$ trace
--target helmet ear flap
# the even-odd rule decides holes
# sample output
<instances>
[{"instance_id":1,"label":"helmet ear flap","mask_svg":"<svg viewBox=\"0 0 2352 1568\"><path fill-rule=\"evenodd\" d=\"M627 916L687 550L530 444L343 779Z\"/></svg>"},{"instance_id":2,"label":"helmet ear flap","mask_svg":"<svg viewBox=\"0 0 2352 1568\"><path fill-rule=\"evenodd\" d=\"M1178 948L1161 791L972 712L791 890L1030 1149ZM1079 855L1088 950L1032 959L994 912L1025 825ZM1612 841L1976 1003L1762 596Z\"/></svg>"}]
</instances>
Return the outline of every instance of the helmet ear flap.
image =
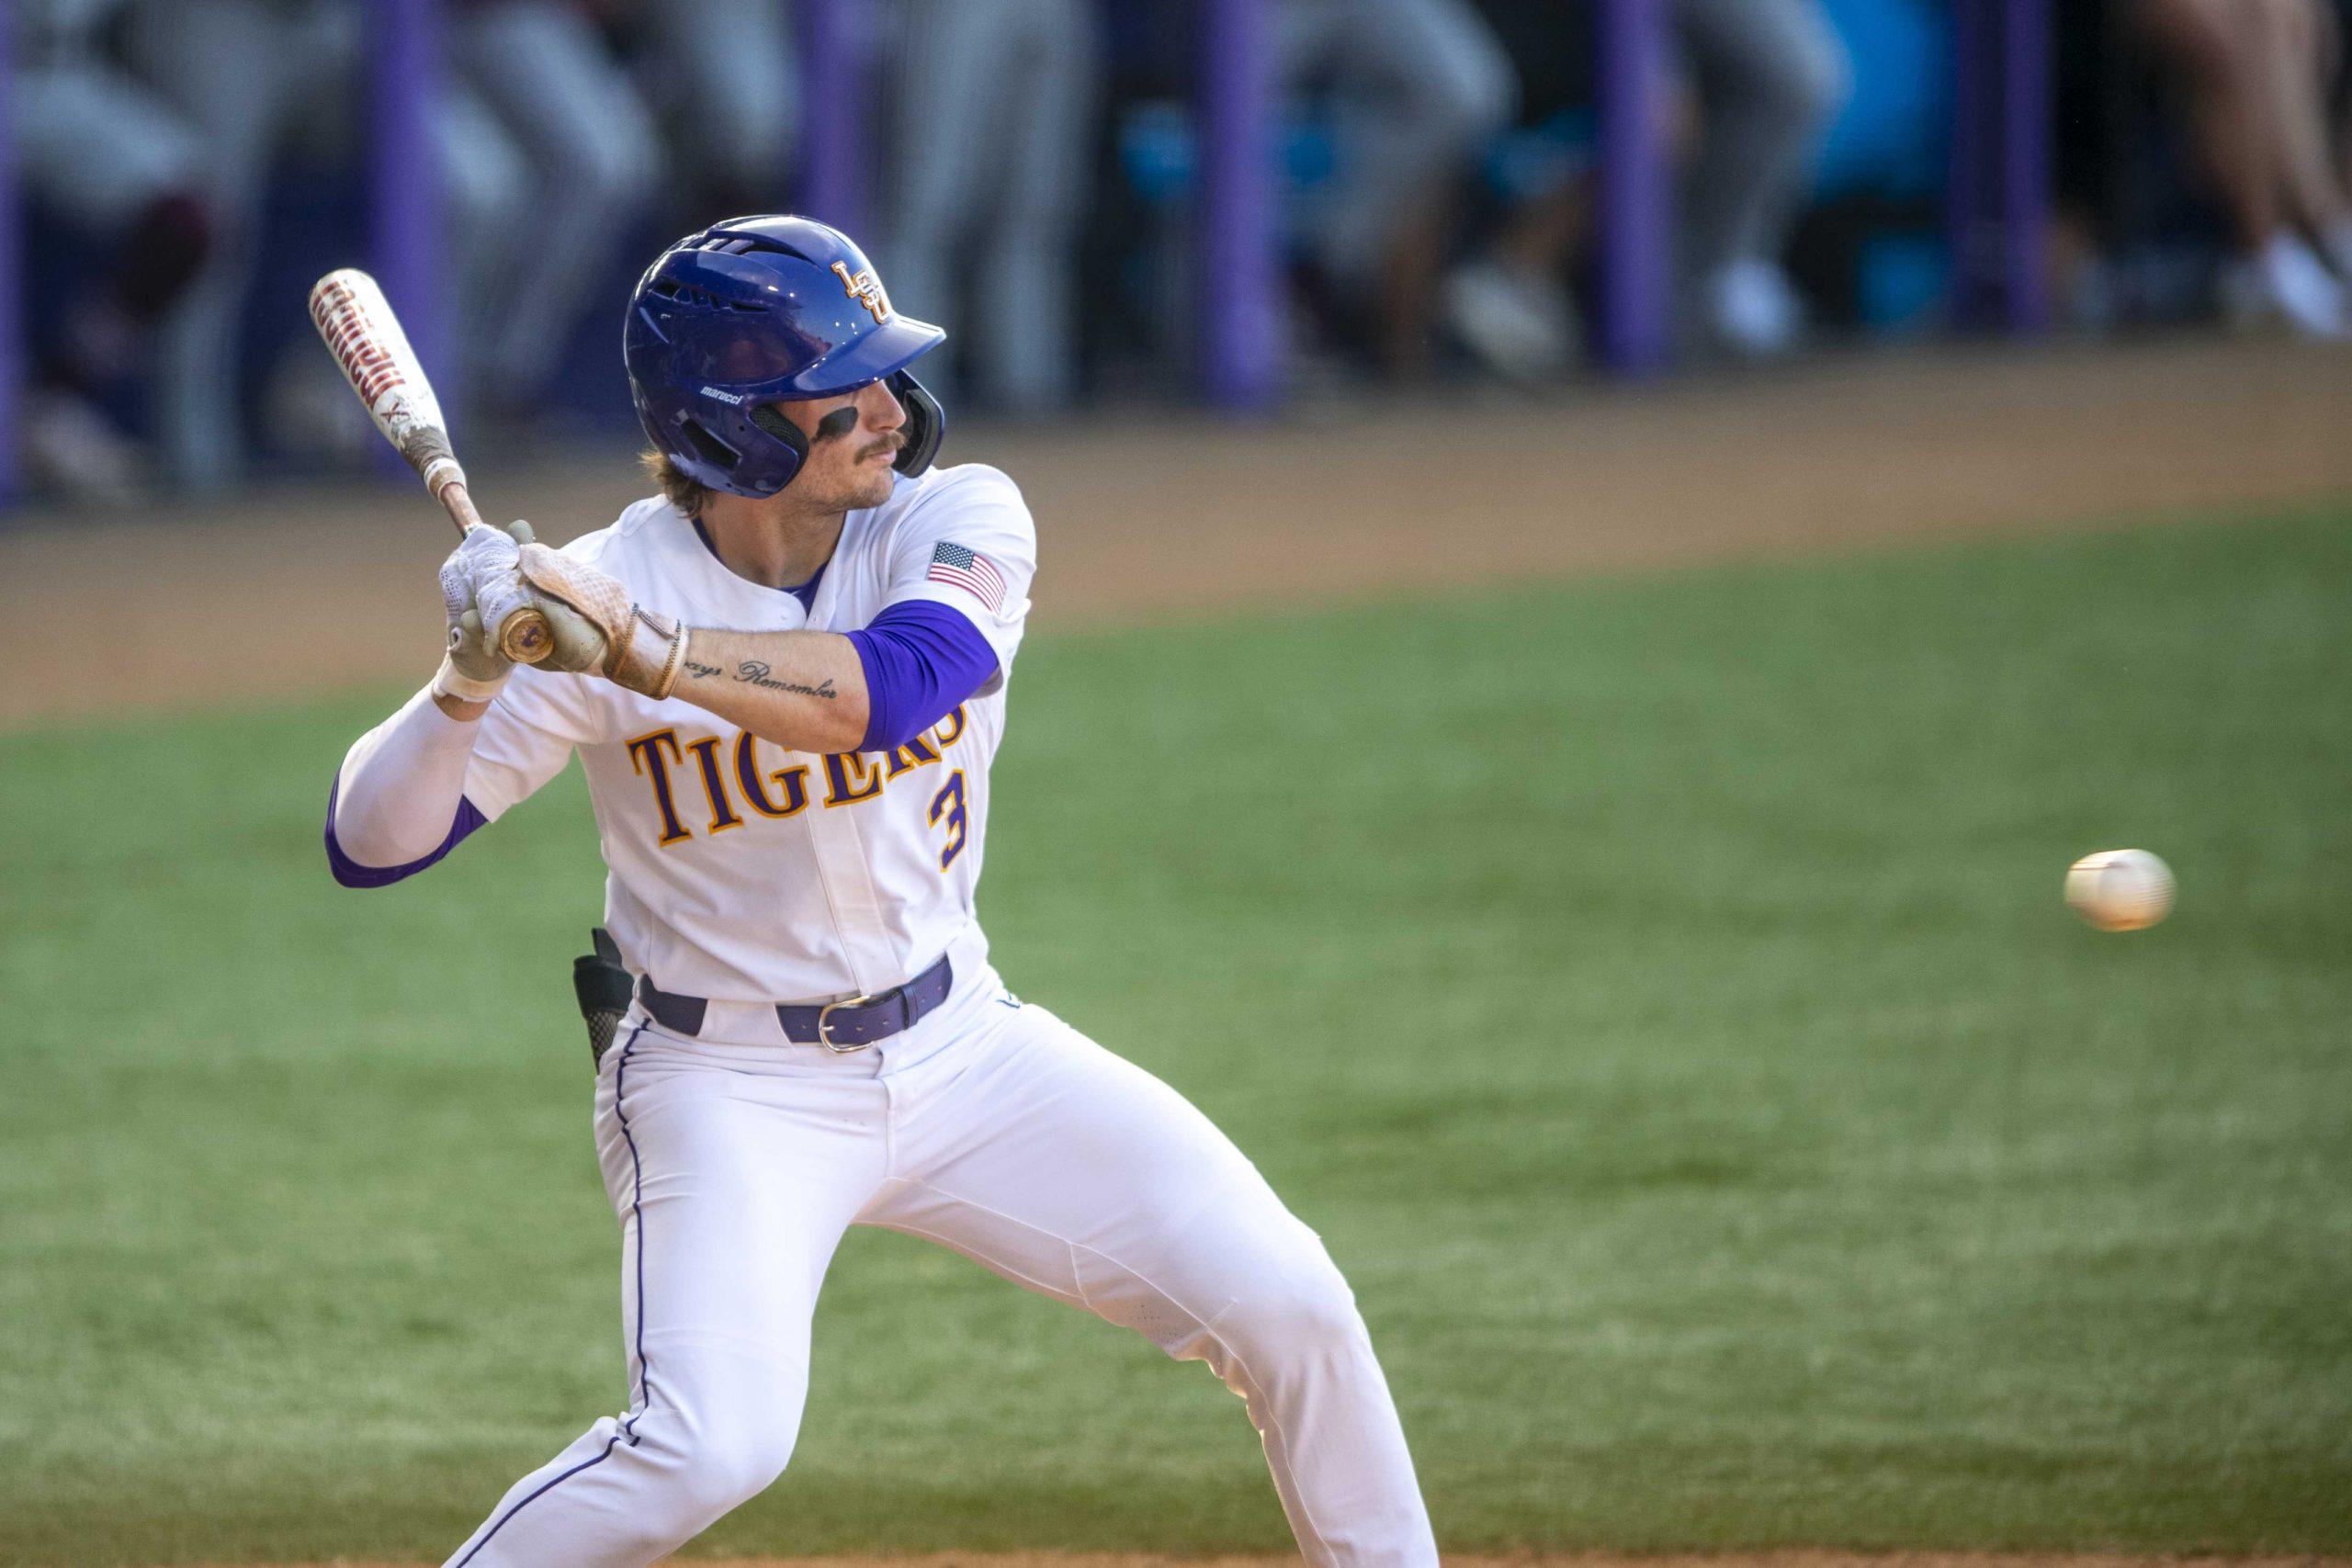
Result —
<instances>
[{"instance_id":1,"label":"helmet ear flap","mask_svg":"<svg viewBox=\"0 0 2352 1568\"><path fill-rule=\"evenodd\" d=\"M757 404L749 409L747 416L753 424L783 444L791 453L788 470L771 494L785 489L806 462L808 453L808 437L774 404Z\"/></svg>"},{"instance_id":2,"label":"helmet ear flap","mask_svg":"<svg viewBox=\"0 0 2352 1568\"><path fill-rule=\"evenodd\" d=\"M907 443L893 462L897 471L910 478L918 477L930 468L944 435L944 412L935 398L909 372L901 369L886 378L886 385L905 409Z\"/></svg>"}]
</instances>

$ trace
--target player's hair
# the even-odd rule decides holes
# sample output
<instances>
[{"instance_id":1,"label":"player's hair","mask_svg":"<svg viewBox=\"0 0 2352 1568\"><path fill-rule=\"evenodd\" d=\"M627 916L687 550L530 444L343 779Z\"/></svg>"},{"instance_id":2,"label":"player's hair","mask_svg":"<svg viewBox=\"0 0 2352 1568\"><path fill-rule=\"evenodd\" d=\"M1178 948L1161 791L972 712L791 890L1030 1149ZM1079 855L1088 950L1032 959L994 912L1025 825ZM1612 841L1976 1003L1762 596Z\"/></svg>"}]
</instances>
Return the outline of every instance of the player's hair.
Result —
<instances>
[{"instance_id":1,"label":"player's hair","mask_svg":"<svg viewBox=\"0 0 2352 1568\"><path fill-rule=\"evenodd\" d=\"M641 454L640 462L646 473L666 500L691 519L697 519L713 490L685 474L667 454L650 447Z\"/></svg>"}]
</instances>

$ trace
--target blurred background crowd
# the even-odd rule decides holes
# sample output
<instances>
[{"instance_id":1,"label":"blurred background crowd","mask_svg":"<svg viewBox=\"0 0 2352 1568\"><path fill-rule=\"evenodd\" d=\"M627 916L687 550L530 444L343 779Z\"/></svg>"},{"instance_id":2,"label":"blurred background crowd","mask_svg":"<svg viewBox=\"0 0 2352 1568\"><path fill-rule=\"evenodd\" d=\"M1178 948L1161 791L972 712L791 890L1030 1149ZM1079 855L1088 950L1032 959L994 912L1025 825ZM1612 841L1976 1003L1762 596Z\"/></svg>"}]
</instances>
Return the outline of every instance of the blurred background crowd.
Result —
<instances>
[{"instance_id":1,"label":"blurred background crowd","mask_svg":"<svg viewBox=\"0 0 2352 1568\"><path fill-rule=\"evenodd\" d=\"M20 209L20 311L28 379L13 439L34 492L96 502L216 490L254 471L306 472L366 461L373 437L302 317L309 281L367 253L369 0L11 0L6 105ZM1197 6L1189 0L871 0L849 9L871 77L855 135L863 239L901 310L951 327L950 362L932 367L956 410L1035 418L1102 403L1186 396L1193 387ZM1588 371L1596 228L1597 0L1265 0L1285 275L1285 366L1292 389L1571 378ZM716 217L801 205L807 54L796 0L446 0L424 146L440 196L447 302L435 374L462 428L523 438L628 437L617 352L620 299L661 245ZM2328 339L2352 336L2352 115L2344 42L2352 0L2057 0L2048 269L2055 325L2089 333L2191 320ZM1660 111L1675 178L1672 355L1696 367L1936 331L1947 321L1953 20L1950 0L1666 0L1675 80Z\"/></svg>"}]
</instances>

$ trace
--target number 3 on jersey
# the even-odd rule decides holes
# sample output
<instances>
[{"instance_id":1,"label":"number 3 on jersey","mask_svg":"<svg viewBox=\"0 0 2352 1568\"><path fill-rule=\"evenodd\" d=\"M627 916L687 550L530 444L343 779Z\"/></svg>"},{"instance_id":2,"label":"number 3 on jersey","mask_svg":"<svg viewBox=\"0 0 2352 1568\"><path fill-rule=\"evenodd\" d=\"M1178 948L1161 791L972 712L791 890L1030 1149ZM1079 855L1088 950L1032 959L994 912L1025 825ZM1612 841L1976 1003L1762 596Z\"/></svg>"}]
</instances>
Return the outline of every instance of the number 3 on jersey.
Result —
<instances>
[{"instance_id":1,"label":"number 3 on jersey","mask_svg":"<svg viewBox=\"0 0 2352 1568\"><path fill-rule=\"evenodd\" d=\"M939 855L940 869L945 871L965 847L967 830L965 773L957 769L930 804L927 817L933 825L944 825L948 838Z\"/></svg>"}]
</instances>

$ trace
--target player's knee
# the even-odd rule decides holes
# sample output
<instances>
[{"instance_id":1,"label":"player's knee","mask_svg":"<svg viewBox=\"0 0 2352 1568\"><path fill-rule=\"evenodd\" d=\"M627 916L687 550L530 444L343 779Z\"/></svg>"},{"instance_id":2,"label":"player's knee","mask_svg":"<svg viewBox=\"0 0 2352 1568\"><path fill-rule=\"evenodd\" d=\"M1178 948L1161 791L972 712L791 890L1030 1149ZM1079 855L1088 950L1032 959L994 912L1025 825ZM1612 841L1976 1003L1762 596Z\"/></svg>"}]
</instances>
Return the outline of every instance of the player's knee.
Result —
<instances>
[{"instance_id":1,"label":"player's knee","mask_svg":"<svg viewBox=\"0 0 2352 1568\"><path fill-rule=\"evenodd\" d=\"M639 1435L645 1455L662 1472L659 1528L681 1539L700 1530L768 1487L780 1476L791 1457L797 1424L767 1411L706 1406L690 1416L644 1423Z\"/></svg>"},{"instance_id":2,"label":"player's knee","mask_svg":"<svg viewBox=\"0 0 2352 1568\"><path fill-rule=\"evenodd\" d=\"M700 1439L690 1446L671 1476L667 1500L676 1523L695 1534L766 1489L781 1475L790 1456L791 1439L787 1433L781 1438L747 1436L723 1440Z\"/></svg>"},{"instance_id":3,"label":"player's knee","mask_svg":"<svg viewBox=\"0 0 2352 1568\"><path fill-rule=\"evenodd\" d=\"M713 1450L701 1456L680 1478L677 1505L694 1522L692 1528L698 1531L768 1488L782 1473L790 1454L788 1442L780 1450L744 1449Z\"/></svg>"},{"instance_id":4,"label":"player's knee","mask_svg":"<svg viewBox=\"0 0 2352 1568\"><path fill-rule=\"evenodd\" d=\"M1313 1255L1274 1275L1238 1302L1219 1328L1235 1341L1245 1360L1260 1378L1276 1379L1288 1365L1323 1358L1364 1337L1365 1332L1353 1293L1341 1274L1317 1243Z\"/></svg>"}]
</instances>

